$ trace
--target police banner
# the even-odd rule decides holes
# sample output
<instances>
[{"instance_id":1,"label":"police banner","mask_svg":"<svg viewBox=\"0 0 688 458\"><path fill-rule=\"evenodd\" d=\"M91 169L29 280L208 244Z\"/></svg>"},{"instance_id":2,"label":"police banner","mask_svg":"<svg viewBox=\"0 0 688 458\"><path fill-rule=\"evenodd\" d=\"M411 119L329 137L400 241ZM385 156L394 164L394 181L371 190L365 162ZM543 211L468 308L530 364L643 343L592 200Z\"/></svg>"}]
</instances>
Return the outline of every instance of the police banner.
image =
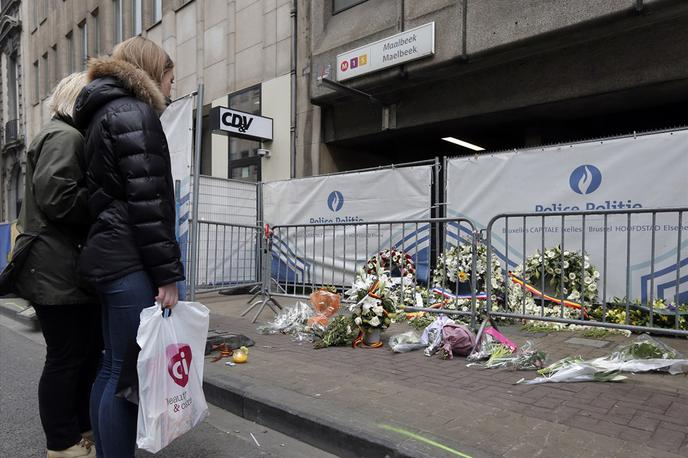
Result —
<instances>
[{"instance_id":1,"label":"police banner","mask_svg":"<svg viewBox=\"0 0 688 458\"><path fill-rule=\"evenodd\" d=\"M176 232L182 255L182 259L185 264L187 257L189 229L191 185L191 160L193 148L193 131L192 127L193 117L192 113L194 97L189 96L180 99L169 105L160 118L167 140L170 154L172 175L175 186L176 205L177 211ZM180 285L180 297L185 298L185 286L182 281Z\"/></svg>"},{"instance_id":2,"label":"police banner","mask_svg":"<svg viewBox=\"0 0 688 458\"><path fill-rule=\"evenodd\" d=\"M289 225L317 225L308 227L276 229L273 239L273 255L272 272L273 278L298 285L315 285L330 284L347 287L353 280L353 272L362 267L369 258L386 249L403 247L414 259L420 279L427 279L428 274L430 226L426 224L369 225L365 223L381 221L403 221L429 218L431 205L432 166L420 166L297 179L264 183L263 188L264 214L265 221L272 226ZM349 222L348 226L335 225Z\"/></svg>"},{"instance_id":3,"label":"police banner","mask_svg":"<svg viewBox=\"0 0 688 458\"><path fill-rule=\"evenodd\" d=\"M493 217L502 213L539 213L543 215L554 212L688 207L688 131L683 130L631 137L509 152L449 160L447 170L447 216L463 216L473 220L479 228L485 228ZM688 264L688 226L684 216L682 251L678 253L678 215L658 213L653 221L651 214L607 216L606 224L603 216L587 216L583 226L581 217L551 218L529 218L525 221L511 218L507 227L502 220L496 223L492 233L493 246L503 260L508 249L509 270L541 250L544 243L546 250L564 242L565 249L580 252L583 248L604 279L606 242L606 299L626 297L627 273L629 278L629 297L645 301L650 297L667 299L672 303L677 289L676 273L677 257L682 265ZM688 277L684 274L678 283L681 296L688 303ZM652 235L654 231L654 267L652 261Z\"/></svg>"}]
</instances>

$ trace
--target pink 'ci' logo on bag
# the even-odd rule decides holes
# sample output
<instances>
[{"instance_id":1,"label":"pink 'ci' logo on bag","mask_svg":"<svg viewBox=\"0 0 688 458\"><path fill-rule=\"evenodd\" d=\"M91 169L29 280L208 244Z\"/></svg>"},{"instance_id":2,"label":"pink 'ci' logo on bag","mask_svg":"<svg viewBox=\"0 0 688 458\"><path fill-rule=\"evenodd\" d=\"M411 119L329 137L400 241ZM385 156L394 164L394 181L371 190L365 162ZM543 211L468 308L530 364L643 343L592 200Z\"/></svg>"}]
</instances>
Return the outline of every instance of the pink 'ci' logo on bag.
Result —
<instances>
[{"instance_id":1,"label":"pink 'ci' logo on bag","mask_svg":"<svg viewBox=\"0 0 688 458\"><path fill-rule=\"evenodd\" d=\"M166 355L169 359L168 366L168 372L175 383L183 388L187 385L189 377L189 369L192 358L192 354L190 346L187 344L172 344L166 347Z\"/></svg>"}]
</instances>

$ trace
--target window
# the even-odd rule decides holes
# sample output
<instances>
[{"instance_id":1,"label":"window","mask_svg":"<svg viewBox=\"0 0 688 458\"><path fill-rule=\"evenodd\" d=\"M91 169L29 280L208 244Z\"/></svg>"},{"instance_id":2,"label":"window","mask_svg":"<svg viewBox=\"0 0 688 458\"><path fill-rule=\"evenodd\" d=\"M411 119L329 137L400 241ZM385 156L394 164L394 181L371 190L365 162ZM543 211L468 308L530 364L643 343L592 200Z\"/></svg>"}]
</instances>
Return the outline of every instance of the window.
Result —
<instances>
[{"instance_id":1,"label":"window","mask_svg":"<svg viewBox=\"0 0 688 458\"><path fill-rule=\"evenodd\" d=\"M142 4L141 0L132 0L132 14L133 34L134 36L142 34Z\"/></svg>"},{"instance_id":2,"label":"window","mask_svg":"<svg viewBox=\"0 0 688 458\"><path fill-rule=\"evenodd\" d=\"M212 131L210 127L210 118L209 114L212 106L208 104L203 106L201 115L202 119L201 146L200 171L201 175L212 176ZM195 149L196 133L196 122L197 110L193 109L193 120L194 118L193 131L194 147Z\"/></svg>"},{"instance_id":3,"label":"window","mask_svg":"<svg viewBox=\"0 0 688 458\"><path fill-rule=\"evenodd\" d=\"M37 2L40 0L33 0L31 7L32 11L31 18L31 29L34 30L37 28L38 24L38 6Z\"/></svg>"},{"instance_id":4,"label":"window","mask_svg":"<svg viewBox=\"0 0 688 458\"><path fill-rule=\"evenodd\" d=\"M261 178L261 158L257 155L257 151L261 146L261 142L254 140L248 140L235 137L229 137L229 177L247 181L259 181ZM254 114L261 115L261 107L260 86L255 86L229 96L229 108Z\"/></svg>"},{"instance_id":5,"label":"window","mask_svg":"<svg viewBox=\"0 0 688 458\"><path fill-rule=\"evenodd\" d=\"M79 26L81 51L80 58L81 62L80 63L82 69L86 69L87 64L89 56L88 39L88 29L86 19L79 24Z\"/></svg>"},{"instance_id":6,"label":"window","mask_svg":"<svg viewBox=\"0 0 688 458\"><path fill-rule=\"evenodd\" d=\"M162 0L155 0L154 3L153 18L153 22L156 23L162 20Z\"/></svg>"},{"instance_id":7,"label":"window","mask_svg":"<svg viewBox=\"0 0 688 458\"><path fill-rule=\"evenodd\" d=\"M34 104L39 102L40 94L40 89L39 64L37 59L33 64L34 81L33 96L33 100Z\"/></svg>"},{"instance_id":8,"label":"window","mask_svg":"<svg viewBox=\"0 0 688 458\"><path fill-rule=\"evenodd\" d=\"M8 90L8 119L9 121L17 119L18 109L18 97L17 74L18 74L17 67L17 54L13 54L9 57L8 64L7 80Z\"/></svg>"},{"instance_id":9,"label":"window","mask_svg":"<svg viewBox=\"0 0 688 458\"><path fill-rule=\"evenodd\" d=\"M8 191L9 191L8 202L9 219L13 220L19 217L22 204L23 188L21 169L20 165L16 165L10 176L10 185Z\"/></svg>"},{"instance_id":10,"label":"window","mask_svg":"<svg viewBox=\"0 0 688 458\"><path fill-rule=\"evenodd\" d=\"M93 32L93 39L92 37L93 45L93 56L99 56L101 52L101 44L99 16L98 17L99 10L95 9L91 14L92 18Z\"/></svg>"},{"instance_id":11,"label":"window","mask_svg":"<svg viewBox=\"0 0 688 458\"><path fill-rule=\"evenodd\" d=\"M41 70L43 78L43 96L46 97L49 95L51 87L50 82L50 75L48 58L48 54L47 52L42 55Z\"/></svg>"},{"instance_id":12,"label":"window","mask_svg":"<svg viewBox=\"0 0 688 458\"><path fill-rule=\"evenodd\" d=\"M75 64L74 57L75 53L73 39L73 34L71 31L66 35L67 45L67 60L66 58L67 66L67 73L70 74L75 71Z\"/></svg>"},{"instance_id":13,"label":"window","mask_svg":"<svg viewBox=\"0 0 688 458\"><path fill-rule=\"evenodd\" d=\"M41 23L46 19L49 11L49 4L50 0L43 0L42 4L41 19Z\"/></svg>"},{"instance_id":14,"label":"window","mask_svg":"<svg viewBox=\"0 0 688 458\"><path fill-rule=\"evenodd\" d=\"M114 27L114 44L121 42L123 37L123 21L122 4L122 0L113 0L114 16L114 22L113 20Z\"/></svg>"},{"instance_id":15,"label":"window","mask_svg":"<svg viewBox=\"0 0 688 458\"><path fill-rule=\"evenodd\" d=\"M59 61L57 53L57 44L51 45L51 59L53 63L51 68L52 72L51 77L51 85L55 85L58 83L60 75L59 68Z\"/></svg>"},{"instance_id":16,"label":"window","mask_svg":"<svg viewBox=\"0 0 688 458\"><path fill-rule=\"evenodd\" d=\"M211 176L212 174L212 131L210 127L210 118L209 114L212 106L209 104L203 107L202 117L202 127L201 150L201 174Z\"/></svg>"},{"instance_id":17,"label":"window","mask_svg":"<svg viewBox=\"0 0 688 458\"><path fill-rule=\"evenodd\" d=\"M367 0L333 0L333 14L336 14L340 12L362 3Z\"/></svg>"}]
</instances>

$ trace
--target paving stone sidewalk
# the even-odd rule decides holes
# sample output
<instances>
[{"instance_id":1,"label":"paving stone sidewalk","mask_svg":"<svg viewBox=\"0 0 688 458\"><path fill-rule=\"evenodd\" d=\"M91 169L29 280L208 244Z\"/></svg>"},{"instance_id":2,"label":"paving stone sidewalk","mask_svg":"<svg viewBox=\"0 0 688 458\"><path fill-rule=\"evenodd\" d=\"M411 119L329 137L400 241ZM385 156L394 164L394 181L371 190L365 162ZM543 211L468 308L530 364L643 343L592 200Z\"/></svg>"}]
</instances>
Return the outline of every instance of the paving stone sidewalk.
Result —
<instances>
[{"instance_id":1,"label":"paving stone sidewalk","mask_svg":"<svg viewBox=\"0 0 688 458\"><path fill-rule=\"evenodd\" d=\"M393 354L387 346L377 349L333 348L314 350L310 343L299 343L284 335L263 336L256 333L256 325L238 315L245 307L245 297L212 296L199 298L212 310L211 328L244 334L256 340L247 365L228 367L220 363L207 363L206 377L227 382L226 389L244 389L259 397L274 395L283 401L285 409L300 411L323 423L359 425L362 435L379 435L381 441L398 441L399 456L482 456L688 456L688 379L684 376L670 376L666 374L632 374L624 383L571 383L528 386L514 384L520 377L533 378L535 373L467 367L464 359L445 360L425 357L421 351L402 354ZM548 353L548 361L578 355L589 358L608 354L617 344L631 340L618 335L586 340L580 333L562 332L531 334L514 325L501 330L519 345L529 340ZM688 354L688 339L661 338L682 353ZM451 451L411 438L408 432L448 447ZM386 336L409 329L402 323L386 331ZM261 318L265 322L272 317L267 311ZM343 443L342 454L347 454Z\"/></svg>"}]
</instances>

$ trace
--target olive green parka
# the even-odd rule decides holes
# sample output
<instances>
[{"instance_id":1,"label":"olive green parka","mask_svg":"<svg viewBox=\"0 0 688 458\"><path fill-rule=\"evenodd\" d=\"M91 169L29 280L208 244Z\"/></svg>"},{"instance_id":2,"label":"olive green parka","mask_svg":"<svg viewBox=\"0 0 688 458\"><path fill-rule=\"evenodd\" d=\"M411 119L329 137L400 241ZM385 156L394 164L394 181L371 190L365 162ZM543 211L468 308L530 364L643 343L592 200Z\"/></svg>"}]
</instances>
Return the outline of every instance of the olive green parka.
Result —
<instances>
[{"instance_id":1,"label":"olive green parka","mask_svg":"<svg viewBox=\"0 0 688 458\"><path fill-rule=\"evenodd\" d=\"M18 222L19 235L15 244L15 252L25 244L30 244L28 256L15 277L15 292L36 305L54 305L96 303L95 295L84 280L77 273L77 263L80 251L89 229L89 219L85 178L84 140L82 134L65 120L55 117L46 124L29 146L27 156L25 194Z\"/></svg>"}]
</instances>

